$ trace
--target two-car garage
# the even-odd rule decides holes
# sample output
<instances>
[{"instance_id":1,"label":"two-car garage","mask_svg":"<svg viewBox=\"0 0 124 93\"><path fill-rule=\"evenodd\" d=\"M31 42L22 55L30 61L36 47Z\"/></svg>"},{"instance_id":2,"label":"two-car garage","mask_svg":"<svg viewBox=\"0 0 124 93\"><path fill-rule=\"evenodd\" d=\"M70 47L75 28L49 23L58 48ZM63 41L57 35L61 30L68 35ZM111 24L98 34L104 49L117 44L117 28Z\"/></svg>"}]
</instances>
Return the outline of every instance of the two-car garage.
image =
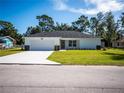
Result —
<instances>
[{"instance_id":1,"label":"two-car garage","mask_svg":"<svg viewBox=\"0 0 124 93\"><path fill-rule=\"evenodd\" d=\"M34 51L41 50L45 50L43 51L49 50L53 50L55 46L55 45L59 45L60 41L59 43L59 38L45 38L47 37L43 38L44 37L40 38L42 37L36 37L38 38L34 37L32 38L28 37L24 39L27 39L25 41L25 45L28 45L29 46L29 50L36 50Z\"/></svg>"}]
</instances>

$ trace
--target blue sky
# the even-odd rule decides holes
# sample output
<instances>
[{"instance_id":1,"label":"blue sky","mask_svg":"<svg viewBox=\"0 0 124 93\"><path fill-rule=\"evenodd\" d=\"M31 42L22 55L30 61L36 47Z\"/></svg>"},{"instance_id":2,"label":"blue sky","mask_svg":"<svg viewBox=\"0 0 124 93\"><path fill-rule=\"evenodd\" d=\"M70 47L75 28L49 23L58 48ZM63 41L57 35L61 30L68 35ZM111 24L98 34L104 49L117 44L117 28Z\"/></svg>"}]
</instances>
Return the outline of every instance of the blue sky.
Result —
<instances>
[{"instance_id":1,"label":"blue sky","mask_svg":"<svg viewBox=\"0 0 124 93\"><path fill-rule=\"evenodd\" d=\"M0 0L0 20L3 20L12 22L16 28L17 28L20 33L25 33L28 26L36 26L38 23L37 19L36 21L36 16L39 15L46 14L52 17L55 21L56 22L62 23L66 23L70 24L72 21L76 20L79 16L83 14L90 17L93 16L94 16L99 12L106 12L111 10L116 17L120 16L121 12L124 12L124 4L123 0Z\"/></svg>"}]
</instances>

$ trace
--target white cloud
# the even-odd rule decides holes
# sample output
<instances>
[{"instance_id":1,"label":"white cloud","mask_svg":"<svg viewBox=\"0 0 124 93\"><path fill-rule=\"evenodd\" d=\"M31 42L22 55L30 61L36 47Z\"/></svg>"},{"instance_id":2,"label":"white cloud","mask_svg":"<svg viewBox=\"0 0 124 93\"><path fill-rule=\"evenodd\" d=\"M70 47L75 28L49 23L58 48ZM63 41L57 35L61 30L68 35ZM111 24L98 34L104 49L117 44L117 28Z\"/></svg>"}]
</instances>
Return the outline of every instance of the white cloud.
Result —
<instances>
[{"instance_id":1,"label":"white cloud","mask_svg":"<svg viewBox=\"0 0 124 93\"><path fill-rule=\"evenodd\" d=\"M69 0L53 0L54 2L55 9L60 10L67 10L68 9L68 5L67 7L66 2Z\"/></svg>"},{"instance_id":2,"label":"white cloud","mask_svg":"<svg viewBox=\"0 0 124 93\"><path fill-rule=\"evenodd\" d=\"M95 5L95 8L77 8L71 7L67 5L67 2L69 2L69 0L52 0L54 1L54 5L56 10L65 11L69 11L70 12L84 14L93 15L99 13L97 12L102 12L115 11L119 11L123 9L124 9L124 3L122 3L117 0L84 0L85 4L86 3L89 7L91 3L92 4Z\"/></svg>"},{"instance_id":3,"label":"white cloud","mask_svg":"<svg viewBox=\"0 0 124 93\"><path fill-rule=\"evenodd\" d=\"M118 11L123 9L124 8L124 4L119 2L120 1L114 0L85 0L87 4L88 2L95 5L96 5L96 6L95 10L98 11L104 12L111 11Z\"/></svg>"}]
</instances>

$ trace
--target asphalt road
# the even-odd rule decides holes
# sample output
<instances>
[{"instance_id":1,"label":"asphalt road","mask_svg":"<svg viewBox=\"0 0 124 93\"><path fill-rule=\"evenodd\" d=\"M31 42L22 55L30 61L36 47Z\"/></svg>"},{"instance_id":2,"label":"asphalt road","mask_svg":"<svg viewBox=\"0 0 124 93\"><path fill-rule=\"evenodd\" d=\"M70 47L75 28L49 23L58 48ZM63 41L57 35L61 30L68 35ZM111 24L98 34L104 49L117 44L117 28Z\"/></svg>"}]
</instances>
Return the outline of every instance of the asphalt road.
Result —
<instances>
[{"instance_id":1,"label":"asphalt road","mask_svg":"<svg viewBox=\"0 0 124 93\"><path fill-rule=\"evenodd\" d=\"M0 93L124 93L124 67L114 66L113 67L109 66L60 66L62 65L58 66L38 65L0 65Z\"/></svg>"}]
</instances>

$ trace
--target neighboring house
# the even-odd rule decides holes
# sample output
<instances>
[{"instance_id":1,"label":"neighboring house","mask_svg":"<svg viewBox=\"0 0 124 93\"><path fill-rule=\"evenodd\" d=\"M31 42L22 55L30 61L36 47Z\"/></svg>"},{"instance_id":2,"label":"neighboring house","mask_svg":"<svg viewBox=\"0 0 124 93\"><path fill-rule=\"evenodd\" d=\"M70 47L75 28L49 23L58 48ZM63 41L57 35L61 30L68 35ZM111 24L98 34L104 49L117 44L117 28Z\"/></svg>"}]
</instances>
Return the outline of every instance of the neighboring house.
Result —
<instances>
[{"instance_id":1,"label":"neighboring house","mask_svg":"<svg viewBox=\"0 0 124 93\"><path fill-rule=\"evenodd\" d=\"M122 38L112 43L112 46L118 48L124 48L124 38Z\"/></svg>"},{"instance_id":2,"label":"neighboring house","mask_svg":"<svg viewBox=\"0 0 124 93\"><path fill-rule=\"evenodd\" d=\"M13 37L7 36L3 36L1 37L0 38L0 47L1 49L8 48L12 48L16 42L15 39L11 38Z\"/></svg>"},{"instance_id":3,"label":"neighboring house","mask_svg":"<svg viewBox=\"0 0 124 93\"><path fill-rule=\"evenodd\" d=\"M94 37L90 35L81 33L82 32L72 31L54 31L52 32L43 32L31 35L27 37L25 37L25 46L29 46L29 49L32 50L54 50L55 46L59 46L61 50L62 49L96 49L96 46L99 46L97 45L101 46L101 38Z\"/></svg>"}]
</instances>

